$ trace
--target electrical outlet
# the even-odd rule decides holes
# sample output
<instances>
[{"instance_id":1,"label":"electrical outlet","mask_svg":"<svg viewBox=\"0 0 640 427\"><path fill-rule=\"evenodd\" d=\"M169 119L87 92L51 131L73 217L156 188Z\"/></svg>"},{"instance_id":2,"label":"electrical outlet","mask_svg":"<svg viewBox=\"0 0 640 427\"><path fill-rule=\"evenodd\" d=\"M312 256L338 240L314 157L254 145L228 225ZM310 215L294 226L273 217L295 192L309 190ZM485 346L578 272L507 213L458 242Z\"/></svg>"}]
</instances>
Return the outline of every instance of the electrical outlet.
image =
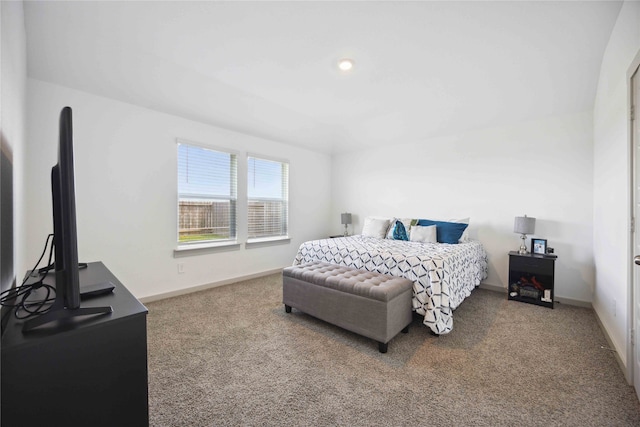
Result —
<instances>
[{"instance_id":1,"label":"electrical outlet","mask_svg":"<svg viewBox=\"0 0 640 427\"><path fill-rule=\"evenodd\" d=\"M185 272L184 267L184 263L178 263L177 266L179 275L180 274L181 274Z\"/></svg>"}]
</instances>

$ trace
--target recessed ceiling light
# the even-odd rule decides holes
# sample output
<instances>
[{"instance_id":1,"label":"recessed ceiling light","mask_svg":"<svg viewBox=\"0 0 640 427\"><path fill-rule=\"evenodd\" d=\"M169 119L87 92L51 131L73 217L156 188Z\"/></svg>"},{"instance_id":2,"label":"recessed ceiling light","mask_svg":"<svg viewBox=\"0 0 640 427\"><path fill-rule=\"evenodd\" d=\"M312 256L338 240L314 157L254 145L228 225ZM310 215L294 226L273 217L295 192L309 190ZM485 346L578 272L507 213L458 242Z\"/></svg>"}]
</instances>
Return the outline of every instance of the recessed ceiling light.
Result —
<instances>
[{"instance_id":1,"label":"recessed ceiling light","mask_svg":"<svg viewBox=\"0 0 640 427\"><path fill-rule=\"evenodd\" d=\"M338 66L340 70L345 71L350 71L353 67L354 64L352 60L350 59L342 59L338 62Z\"/></svg>"}]
</instances>

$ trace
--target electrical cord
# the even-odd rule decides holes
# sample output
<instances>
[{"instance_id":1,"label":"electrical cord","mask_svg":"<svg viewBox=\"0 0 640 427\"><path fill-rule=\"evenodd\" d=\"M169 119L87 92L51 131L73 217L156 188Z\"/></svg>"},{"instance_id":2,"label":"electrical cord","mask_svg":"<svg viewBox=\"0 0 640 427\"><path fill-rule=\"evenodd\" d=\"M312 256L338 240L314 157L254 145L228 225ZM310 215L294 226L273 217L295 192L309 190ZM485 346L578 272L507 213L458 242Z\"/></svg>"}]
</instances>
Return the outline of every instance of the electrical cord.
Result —
<instances>
[{"instance_id":1,"label":"electrical cord","mask_svg":"<svg viewBox=\"0 0 640 427\"><path fill-rule=\"evenodd\" d=\"M21 285L0 293L0 305L11 308L8 313L14 312L16 318L21 319L25 319L45 313L51 308L51 304L55 299L56 291L55 287L44 283L47 270L43 273L37 268L44 257L51 241L51 249L49 259L51 261L54 243L53 240L53 234L48 234L43 251L40 257L33 268L30 274L26 275ZM40 276L38 280L32 283L27 284L28 279ZM42 295L41 289L45 289L46 295Z\"/></svg>"},{"instance_id":2,"label":"electrical cord","mask_svg":"<svg viewBox=\"0 0 640 427\"><path fill-rule=\"evenodd\" d=\"M37 271L42 275L45 275L50 271L55 269L55 265L53 262L53 258L55 242L51 245L49 254L49 258L47 266L41 268ZM88 264L86 263L78 263L78 268L80 269L87 268ZM45 247L45 252L46 250L46 245Z\"/></svg>"},{"instance_id":3,"label":"electrical cord","mask_svg":"<svg viewBox=\"0 0 640 427\"><path fill-rule=\"evenodd\" d=\"M51 256L50 259L50 263L46 266L41 268L37 271L41 274L47 274L49 271L54 270L55 265L51 262ZM78 263L78 268L80 269L87 268L88 264L86 263Z\"/></svg>"}]
</instances>

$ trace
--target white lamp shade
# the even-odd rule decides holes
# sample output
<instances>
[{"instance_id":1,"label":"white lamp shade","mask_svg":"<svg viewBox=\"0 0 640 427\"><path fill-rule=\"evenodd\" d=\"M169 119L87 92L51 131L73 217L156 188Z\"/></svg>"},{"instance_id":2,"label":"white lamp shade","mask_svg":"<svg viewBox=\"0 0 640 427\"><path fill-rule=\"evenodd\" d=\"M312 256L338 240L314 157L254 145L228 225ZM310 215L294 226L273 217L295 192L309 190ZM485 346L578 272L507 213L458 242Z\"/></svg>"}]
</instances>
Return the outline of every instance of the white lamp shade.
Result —
<instances>
[{"instance_id":1,"label":"white lamp shade","mask_svg":"<svg viewBox=\"0 0 640 427\"><path fill-rule=\"evenodd\" d=\"M531 217L527 217L526 215L523 217L515 217L514 228L514 233L522 234L526 235L529 234L533 234L535 231L535 218Z\"/></svg>"},{"instance_id":2,"label":"white lamp shade","mask_svg":"<svg viewBox=\"0 0 640 427\"><path fill-rule=\"evenodd\" d=\"M352 219L351 214L352 213L342 213L341 216L341 224L346 225L351 224Z\"/></svg>"}]
</instances>

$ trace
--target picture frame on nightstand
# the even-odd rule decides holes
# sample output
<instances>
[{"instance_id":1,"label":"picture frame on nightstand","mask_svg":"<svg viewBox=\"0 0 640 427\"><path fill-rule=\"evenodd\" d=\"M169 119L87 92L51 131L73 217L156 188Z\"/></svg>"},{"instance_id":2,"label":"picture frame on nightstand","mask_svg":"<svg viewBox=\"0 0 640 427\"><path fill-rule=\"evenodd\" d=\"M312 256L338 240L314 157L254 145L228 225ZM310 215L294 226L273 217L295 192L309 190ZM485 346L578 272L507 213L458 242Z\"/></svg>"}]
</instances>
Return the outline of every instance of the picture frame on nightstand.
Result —
<instances>
[{"instance_id":1,"label":"picture frame on nightstand","mask_svg":"<svg viewBox=\"0 0 640 427\"><path fill-rule=\"evenodd\" d=\"M531 252L535 254L544 255L546 255L547 251L547 240L545 239L533 238L531 240Z\"/></svg>"}]
</instances>

